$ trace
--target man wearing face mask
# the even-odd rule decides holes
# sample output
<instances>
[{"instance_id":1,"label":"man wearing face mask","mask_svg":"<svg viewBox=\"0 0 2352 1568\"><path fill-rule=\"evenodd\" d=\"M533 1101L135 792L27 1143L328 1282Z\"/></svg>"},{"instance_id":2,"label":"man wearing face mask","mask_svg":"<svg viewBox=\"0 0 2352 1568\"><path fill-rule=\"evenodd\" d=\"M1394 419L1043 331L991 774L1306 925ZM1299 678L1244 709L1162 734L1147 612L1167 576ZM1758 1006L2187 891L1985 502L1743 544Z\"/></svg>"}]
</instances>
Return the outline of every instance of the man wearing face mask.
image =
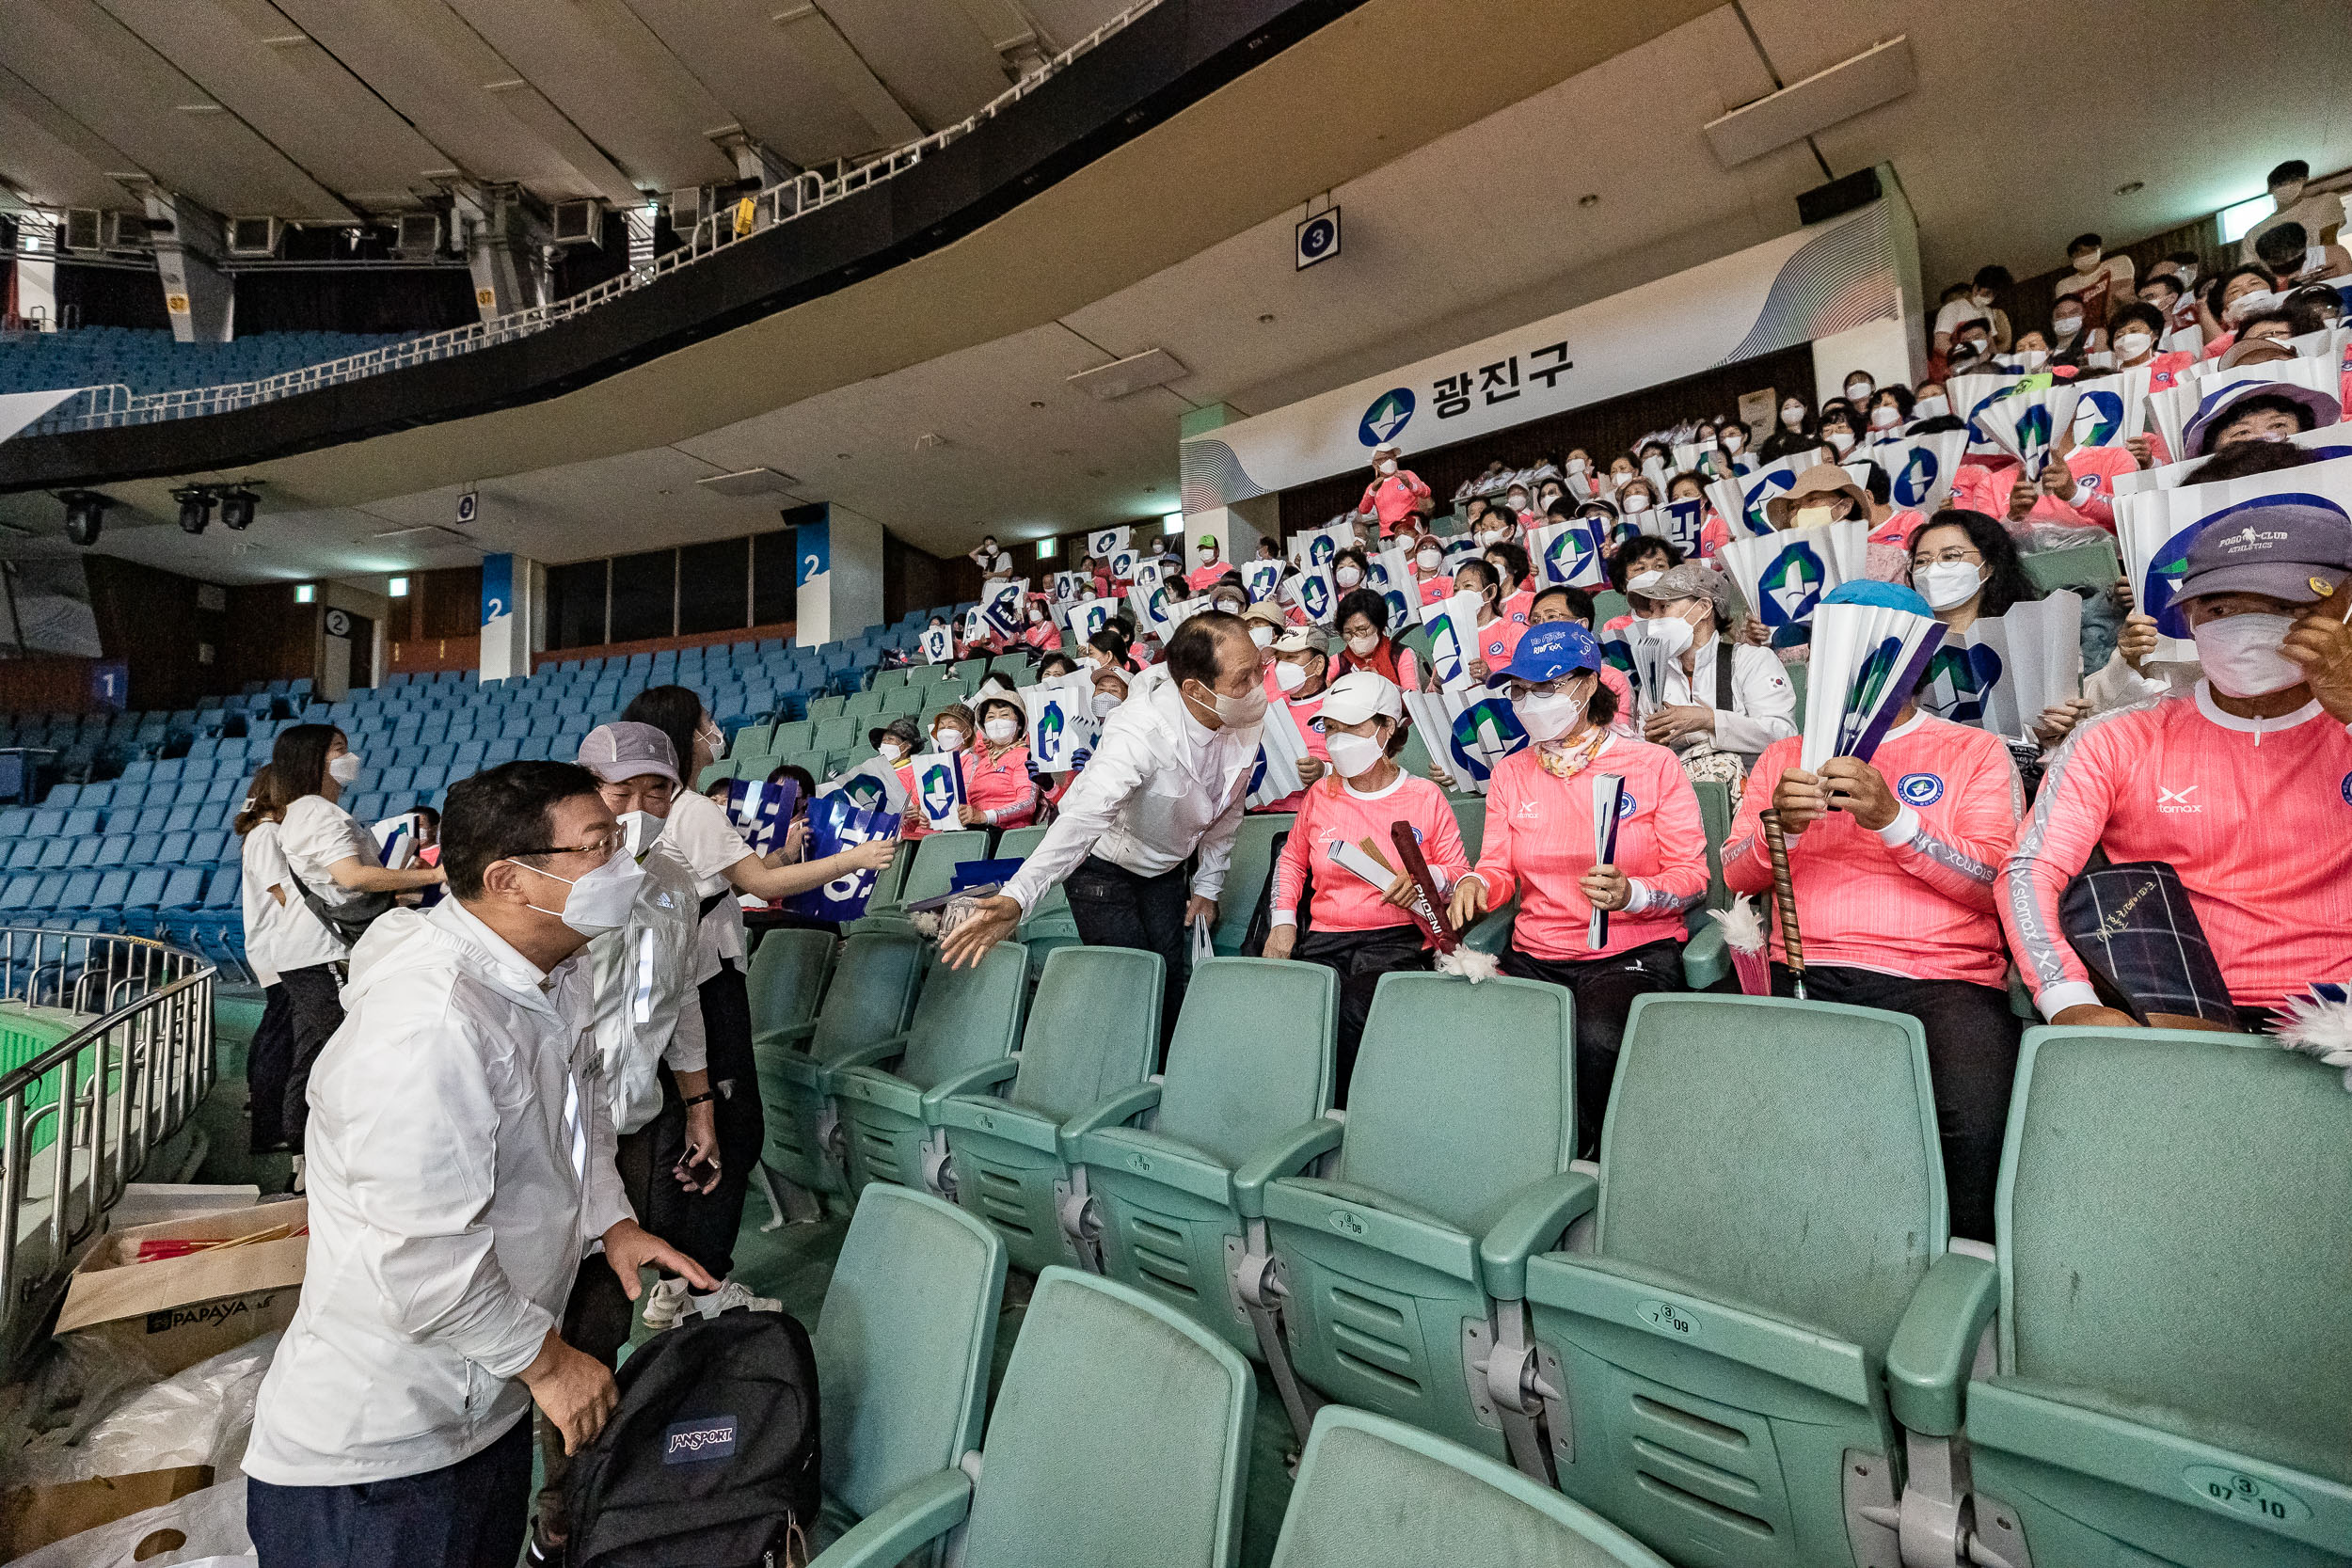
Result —
<instances>
[{"instance_id":1,"label":"man wearing face mask","mask_svg":"<svg viewBox=\"0 0 2352 1568\"><path fill-rule=\"evenodd\" d=\"M1635 634L1660 642L1668 657L1662 704L1644 717L1644 737L1690 757L1709 752L1732 753L1743 772L1774 741L1796 734L1794 690L1781 660L1767 648L1729 642L1729 584L1721 573L1696 563L1684 563L1657 575L1631 602L1643 617L1634 623Z\"/></svg>"},{"instance_id":2,"label":"man wearing face mask","mask_svg":"<svg viewBox=\"0 0 2352 1568\"><path fill-rule=\"evenodd\" d=\"M1444 550L1442 542L1434 534L1422 534L1412 541L1410 564L1420 601L1424 606L1447 597L1453 591L1450 574L1444 570Z\"/></svg>"},{"instance_id":3,"label":"man wearing face mask","mask_svg":"<svg viewBox=\"0 0 2352 1568\"><path fill-rule=\"evenodd\" d=\"M1420 515L1434 510L1431 488L1416 474L1401 467L1401 448L1393 443L1383 443L1373 451L1373 476L1356 508L1359 514L1377 516L1383 537L1415 530Z\"/></svg>"},{"instance_id":4,"label":"man wearing face mask","mask_svg":"<svg viewBox=\"0 0 2352 1568\"><path fill-rule=\"evenodd\" d=\"M1292 623L1284 610L1271 601L1252 604L1240 613L1255 646L1261 650L1270 649L1274 641L1291 628Z\"/></svg>"},{"instance_id":5,"label":"man wearing face mask","mask_svg":"<svg viewBox=\"0 0 2352 1568\"><path fill-rule=\"evenodd\" d=\"M706 1193L718 1182L721 1162L698 988L704 980L692 873L679 858L655 852L679 782L671 741L651 725L623 722L597 726L580 744L578 762L597 779L598 794L621 829L623 843L613 861L632 860L644 871L625 924L589 942L594 990L593 1029L616 1143L615 1162L626 1203L657 1233L662 1232L662 1202L674 1185ZM562 1337L567 1344L612 1369L633 1326L629 1298L610 1269L581 1269L562 1314ZM536 1421L542 1477L533 1527L533 1562L559 1562L569 1531L564 1498L569 1465L563 1432L542 1413ZM747 1306L777 1311L775 1301L752 1297Z\"/></svg>"},{"instance_id":6,"label":"man wearing face mask","mask_svg":"<svg viewBox=\"0 0 2352 1568\"><path fill-rule=\"evenodd\" d=\"M1324 627L1311 625L1290 628L1272 644L1264 679L1269 703L1283 702L1309 748L1310 755L1298 765L1303 788L1258 809L1270 813L1295 812L1306 790L1324 775L1329 764L1319 717L1326 690L1332 674L1333 638Z\"/></svg>"},{"instance_id":7,"label":"man wearing face mask","mask_svg":"<svg viewBox=\"0 0 2352 1568\"><path fill-rule=\"evenodd\" d=\"M2073 301L2089 312L2089 319L2101 322L2113 309L2135 299L2136 267L2128 256L2105 253L2102 236L2087 232L2069 242L2068 256L2071 271L2058 281L2053 292L2058 307Z\"/></svg>"},{"instance_id":8,"label":"man wearing face mask","mask_svg":"<svg viewBox=\"0 0 2352 1568\"><path fill-rule=\"evenodd\" d=\"M2112 863L2164 861L2177 872L2245 1024L2250 1027L2312 982L2352 974L2352 631L2344 619L2352 598L2352 523L2332 505L2285 502L2234 512L2190 545L2174 599L2195 641L2204 677L2190 691L2085 720L2049 767L2027 826L2002 877L2000 908L2011 946L2043 1016L2059 1024L2133 1025L2137 1019L2101 1005L2087 972L2064 935L2058 911L2067 887L2096 848Z\"/></svg>"},{"instance_id":9,"label":"man wearing face mask","mask_svg":"<svg viewBox=\"0 0 2352 1568\"><path fill-rule=\"evenodd\" d=\"M1402 770L1387 754L1403 717L1402 697L1393 683L1360 670L1340 677L1321 705L1333 776L1303 792L1298 815L1273 872L1271 928L1262 956L1322 963L1341 976L1335 1081L1341 1104L1380 974L1429 968L1425 940L1408 914L1417 885L1401 868L1386 888L1372 887L1330 858L1334 845L1372 842L1391 863L1391 832L1395 822L1410 823L1442 896L1468 867L1455 819L1441 789ZM1311 878L1310 933L1299 936L1298 905Z\"/></svg>"},{"instance_id":10,"label":"man wearing face mask","mask_svg":"<svg viewBox=\"0 0 2352 1568\"><path fill-rule=\"evenodd\" d=\"M1971 284L1963 286L1941 304L1933 326L1931 341L1931 357L1948 357L1963 323L1982 318L1988 325L1992 352L2005 351L2011 338L2009 319L1997 302L2003 293L2013 286L2013 278L2005 267L1991 264L1979 270Z\"/></svg>"},{"instance_id":11,"label":"man wearing face mask","mask_svg":"<svg viewBox=\"0 0 2352 1568\"><path fill-rule=\"evenodd\" d=\"M974 965L995 942L1009 938L1047 888L1063 882L1074 924L1088 944L1135 947L1160 954L1166 965L1162 1037L1172 1031L1188 976L1190 925L1213 920L1258 753L1266 702L1261 653L1242 622L1211 610L1188 618L1168 641L1164 677L1122 705L1106 721L1091 761L1066 795L1057 819L1009 884L942 942L942 955L953 968ZM1198 856L1189 879L1184 867Z\"/></svg>"},{"instance_id":12,"label":"man wearing face mask","mask_svg":"<svg viewBox=\"0 0 2352 1568\"><path fill-rule=\"evenodd\" d=\"M1223 562L1220 545L1216 535L1203 532L1196 541L1196 567L1185 575L1184 580L1188 591L1195 595L1206 592L1223 578L1228 569Z\"/></svg>"},{"instance_id":13,"label":"man wearing face mask","mask_svg":"<svg viewBox=\"0 0 2352 1568\"><path fill-rule=\"evenodd\" d=\"M640 1268L660 1266L710 1284L691 1260L639 1226L623 1193L592 1016L587 942L627 923L642 875L590 773L568 763L513 762L457 783L447 796L442 853L452 896L430 911L394 910L377 919L354 951L347 1020L318 1061L310 1085L309 1261L300 1300L260 1389L246 1453L246 1527L267 1568L515 1562L523 1545L532 1466L530 1411L535 1402L577 1454L619 1402L612 1373L562 1337L559 1319L581 1267L609 1268L626 1296L638 1296Z\"/></svg>"},{"instance_id":14,"label":"man wearing face mask","mask_svg":"<svg viewBox=\"0 0 2352 1568\"><path fill-rule=\"evenodd\" d=\"M2241 240L2240 261L2249 262L2257 261L2262 239L2270 231L2289 222L2299 224L2311 237L2324 238L2343 225L2346 214L2343 192L2307 193L2311 166L2299 158L2281 163L2267 175L2266 189L2273 202L2273 212L2248 230Z\"/></svg>"},{"instance_id":15,"label":"man wearing face mask","mask_svg":"<svg viewBox=\"0 0 2352 1568\"><path fill-rule=\"evenodd\" d=\"M1994 373L1998 351L1991 323L1983 318L1973 318L1962 322L1955 328L1947 359L1948 372L1953 375Z\"/></svg>"}]
</instances>

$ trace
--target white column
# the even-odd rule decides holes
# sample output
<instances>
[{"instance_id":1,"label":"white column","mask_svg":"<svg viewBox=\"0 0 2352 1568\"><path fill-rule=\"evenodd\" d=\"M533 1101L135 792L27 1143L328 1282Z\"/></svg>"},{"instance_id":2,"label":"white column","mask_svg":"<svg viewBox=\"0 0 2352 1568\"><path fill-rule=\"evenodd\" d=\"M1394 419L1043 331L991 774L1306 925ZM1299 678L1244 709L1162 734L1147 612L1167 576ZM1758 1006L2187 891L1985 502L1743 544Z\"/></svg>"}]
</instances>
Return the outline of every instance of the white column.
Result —
<instances>
[{"instance_id":1,"label":"white column","mask_svg":"<svg viewBox=\"0 0 2352 1568\"><path fill-rule=\"evenodd\" d=\"M541 620L539 600L544 592L544 571L532 561L509 554L491 554L484 558L480 637L479 679L484 683L528 676L532 672L534 627Z\"/></svg>"}]
</instances>

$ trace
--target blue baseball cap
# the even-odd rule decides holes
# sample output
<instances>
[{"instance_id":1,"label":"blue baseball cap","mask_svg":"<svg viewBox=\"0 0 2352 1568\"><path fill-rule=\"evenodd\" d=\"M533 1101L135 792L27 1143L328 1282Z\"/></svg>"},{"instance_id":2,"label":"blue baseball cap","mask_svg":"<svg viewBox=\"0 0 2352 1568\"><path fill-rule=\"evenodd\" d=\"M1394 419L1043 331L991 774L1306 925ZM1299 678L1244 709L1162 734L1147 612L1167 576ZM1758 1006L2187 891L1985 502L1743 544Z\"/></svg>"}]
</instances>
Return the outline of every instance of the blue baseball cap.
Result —
<instances>
[{"instance_id":1,"label":"blue baseball cap","mask_svg":"<svg viewBox=\"0 0 2352 1568\"><path fill-rule=\"evenodd\" d=\"M1821 597L1821 604L1859 604L1901 610L1931 619L1933 612L1925 598L1915 590L1905 585L1873 579L1856 579L1839 585Z\"/></svg>"},{"instance_id":2,"label":"blue baseball cap","mask_svg":"<svg viewBox=\"0 0 2352 1568\"><path fill-rule=\"evenodd\" d=\"M1580 671L1599 672L1603 662L1598 644L1590 630L1575 622L1551 622L1530 627L1518 641L1509 665L1489 674L1486 685L1493 689L1515 679L1531 684L1543 684Z\"/></svg>"}]
</instances>

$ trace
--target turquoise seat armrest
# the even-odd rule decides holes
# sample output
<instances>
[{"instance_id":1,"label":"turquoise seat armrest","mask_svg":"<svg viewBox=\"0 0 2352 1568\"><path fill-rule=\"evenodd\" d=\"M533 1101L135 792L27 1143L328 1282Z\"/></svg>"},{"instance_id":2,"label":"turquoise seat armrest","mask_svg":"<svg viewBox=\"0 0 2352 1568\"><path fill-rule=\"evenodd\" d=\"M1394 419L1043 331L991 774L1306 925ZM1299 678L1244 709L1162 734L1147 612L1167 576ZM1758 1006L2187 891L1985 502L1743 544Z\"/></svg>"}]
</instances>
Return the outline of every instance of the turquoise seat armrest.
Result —
<instances>
[{"instance_id":1,"label":"turquoise seat armrest","mask_svg":"<svg viewBox=\"0 0 2352 1568\"><path fill-rule=\"evenodd\" d=\"M1059 1131L1060 1149L1065 1159L1075 1160L1074 1148L1086 1134L1103 1128L1124 1124L1159 1104L1162 1085L1154 1083L1145 1083L1096 1104L1063 1125Z\"/></svg>"},{"instance_id":2,"label":"turquoise seat armrest","mask_svg":"<svg viewBox=\"0 0 2352 1568\"><path fill-rule=\"evenodd\" d=\"M934 1085L923 1094L923 1114L927 1119L934 1118L939 1104L956 1095L983 1093L1009 1081L1017 1074L1019 1064L1018 1053L1002 1059L980 1064L948 1078Z\"/></svg>"},{"instance_id":3,"label":"turquoise seat armrest","mask_svg":"<svg viewBox=\"0 0 2352 1568\"><path fill-rule=\"evenodd\" d=\"M766 1046L781 1046L788 1050L797 1051L804 1050L816 1028L816 1020L810 1020L758 1032L755 1037L755 1044Z\"/></svg>"},{"instance_id":4,"label":"turquoise seat armrest","mask_svg":"<svg viewBox=\"0 0 2352 1568\"><path fill-rule=\"evenodd\" d=\"M952 1469L930 1475L903 1487L816 1558L810 1568L889 1568L914 1556L920 1548L965 1521L972 1500L972 1482L960 1469Z\"/></svg>"},{"instance_id":5,"label":"turquoise seat armrest","mask_svg":"<svg viewBox=\"0 0 2352 1568\"><path fill-rule=\"evenodd\" d=\"M1105 1179L1120 1181L1140 1179L1165 1189L1179 1191L1228 1209L1232 1205L1232 1172L1195 1148L1145 1129L1126 1127L1098 1128L1064 1144L1064 1156L1071 1164L1086 1165Z\"/></svg>"},{"instance_id":6,"label":"turquoise seat armrest","mask_svg":"<svg viewBox=\"0 0 2352 1568\"><path fill-rule=\"evenodd\" d=\"M1885 1364L1892 1411L1901 1425L1929 1436L1949 1436L1963 1425L1964 1386L1980 1336L1994 1315L1998 1300L1998 1270L1992 1261L1949 1252L1937 1259L1915 1291L1890 1343Z\"/></svg>"},{"instance_id":7,"label":"turquoise seat armrest","mask_svg":"<svg viewBox=\"0 0 2352 1568\"><path fill-rule=\"evenodd\" d=\"M933 1126L991 1136L1057 1159L1060 1158L1059 1126L1036 1111L987 1094L955 1096L939 1101L934 1106L926 1101L927 1117Z\"/></svg>"},{"instance_id":8,"label":"turquoise seat armrest","mask_svg":"<svg viewBox=\"0 0 2352 1568\"><path fill-rule=\"evenodd\" d=\"M1339 1148L1343 1134L1343 1124L1324 1117L1289 1131L1234 1172L1232 1180L1236 1212L1246 1219L1263 1218L1263 1192L1270 1180L1297 1174L1312 1162Z\"/></svg>"},{"instance_id":9,"label":"turquoise seat armrest","mask_svg":"<svg viewBox=\"0 0 2352 1568\"><path fill-rule=\"evenodd\" d=\"M909 1036L901 1034L841 1053L824 1065L822 1075L829 1082L848 1069L878 1066L882 1063L904 1054L909 1046Z\"/></svg>"},{"instance_id":10,"label":"turquoise seat armrest","mask_svg":"<svg viewBox=\"0 0 2352 1568\"><path fill-rule=\"evenodd\" d=\"M1692 990L1709 990L1731 972L1731 959L1722 923L1703 917L1701 925L1693 929L1683 948L1682 962L1685 984Z\"/></svg>"},{"instance_id":11,"label":"turquoise seat armrest","mask_svg":"<svg viewBox=\"0 0 2352 1568\"><path fill-rule=\"evenodd\" d=\"M1548 1250L1567 1227L1597 1206L1599 1190L1597 1180L1586 1172L1568 1171L1540 1181L1516 1197L1479 1245L1480 1274L1487 1294L1499 1301L1518 1301L1524 1298L1527 1259L1533 1253Z\"/></svg>"},{"instance_id":12,"label":"turquoise seat armrest","mask_svg":"<svg viewBox=\"0 0 2352 1568\"><path fill-rule=\"evenodd\" d=\"M1490 955L1500 954L1507 947L1514 928L1518 901L1516 897L1501 909L1491 911L1476 922L1463 939L1464 944L1475 951Z\"/></svg>"}]
</instances>

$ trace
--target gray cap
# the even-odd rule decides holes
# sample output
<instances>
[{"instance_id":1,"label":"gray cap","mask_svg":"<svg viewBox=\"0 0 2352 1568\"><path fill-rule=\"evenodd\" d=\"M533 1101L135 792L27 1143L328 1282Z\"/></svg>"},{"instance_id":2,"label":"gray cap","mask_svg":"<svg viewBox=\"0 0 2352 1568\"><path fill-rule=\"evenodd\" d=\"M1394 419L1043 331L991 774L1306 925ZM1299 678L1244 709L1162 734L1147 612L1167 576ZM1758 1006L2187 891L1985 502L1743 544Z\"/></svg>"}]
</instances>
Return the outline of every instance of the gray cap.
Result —
<instances>
[{"instance_id":1,"label":"gray cap","mask_svg":"<svg viewBox=\"0 0 2352 1568\"><path fill-rule=\"evenodd\" d=\"M1724 607L1729 589L1727 580L1722 573L1697 562L1686 562L1653 575L1645 574L1645 585L1639 590L1640 596L1653 603L1688 598L1704 598L1719 609ZM1628 589L1629 598L1635 593L1630 582Z\"/></svg>"},{"instance_id":2,"label":"gray cap","mask_svg":"<svg viewBox=\"0 0 2352 1568\"><path fill-rule=\"evenodd\" d=\"M616 784L645 775L658 775L681 784L673 743L661 729L641 722L622 721L597 726L581 741L576 761L604 783Z\"/></svg>"},{"instance_id":3,"label":"gray cap","mask_svg":"<svg viewBox=\"0 0 2352 1568\"><path fill-rule=\"evenodd\" d=\"M883 726L868 729L867 744L871 747L879 748L881 740L886 736L900 740L911 752L921 747L925 734L913 717L901 715Z\"/></svg>"},{"instance_id":4,"label":"gray cap","mask_svg":"<svg viewBox=\"0 0 2352 1568\"><path fill-rule=\"evenodd\" d=\"M1275 653L1312 652L1328 656L1331 646L1330 633L1325 628L1314 624L1291 627L1277 638L1271 647Z\"/></svg>"},{"instance_id":5,"label":"gray cap","mask_svg":"<svg viewBox=\"0 0 2352 1568\"><path fill-rule=\"evenodd\" d=\"M2249 506L2232 512L2202 530L2185 554L2183 575L2173 594L2176 600L2232 592L2262 594L2292 604L2312 604L2335 597L2352 568L2352 522L2341 509L2309 500L2281 500L2280 504Z\"/></svg>"}]
</instances>

